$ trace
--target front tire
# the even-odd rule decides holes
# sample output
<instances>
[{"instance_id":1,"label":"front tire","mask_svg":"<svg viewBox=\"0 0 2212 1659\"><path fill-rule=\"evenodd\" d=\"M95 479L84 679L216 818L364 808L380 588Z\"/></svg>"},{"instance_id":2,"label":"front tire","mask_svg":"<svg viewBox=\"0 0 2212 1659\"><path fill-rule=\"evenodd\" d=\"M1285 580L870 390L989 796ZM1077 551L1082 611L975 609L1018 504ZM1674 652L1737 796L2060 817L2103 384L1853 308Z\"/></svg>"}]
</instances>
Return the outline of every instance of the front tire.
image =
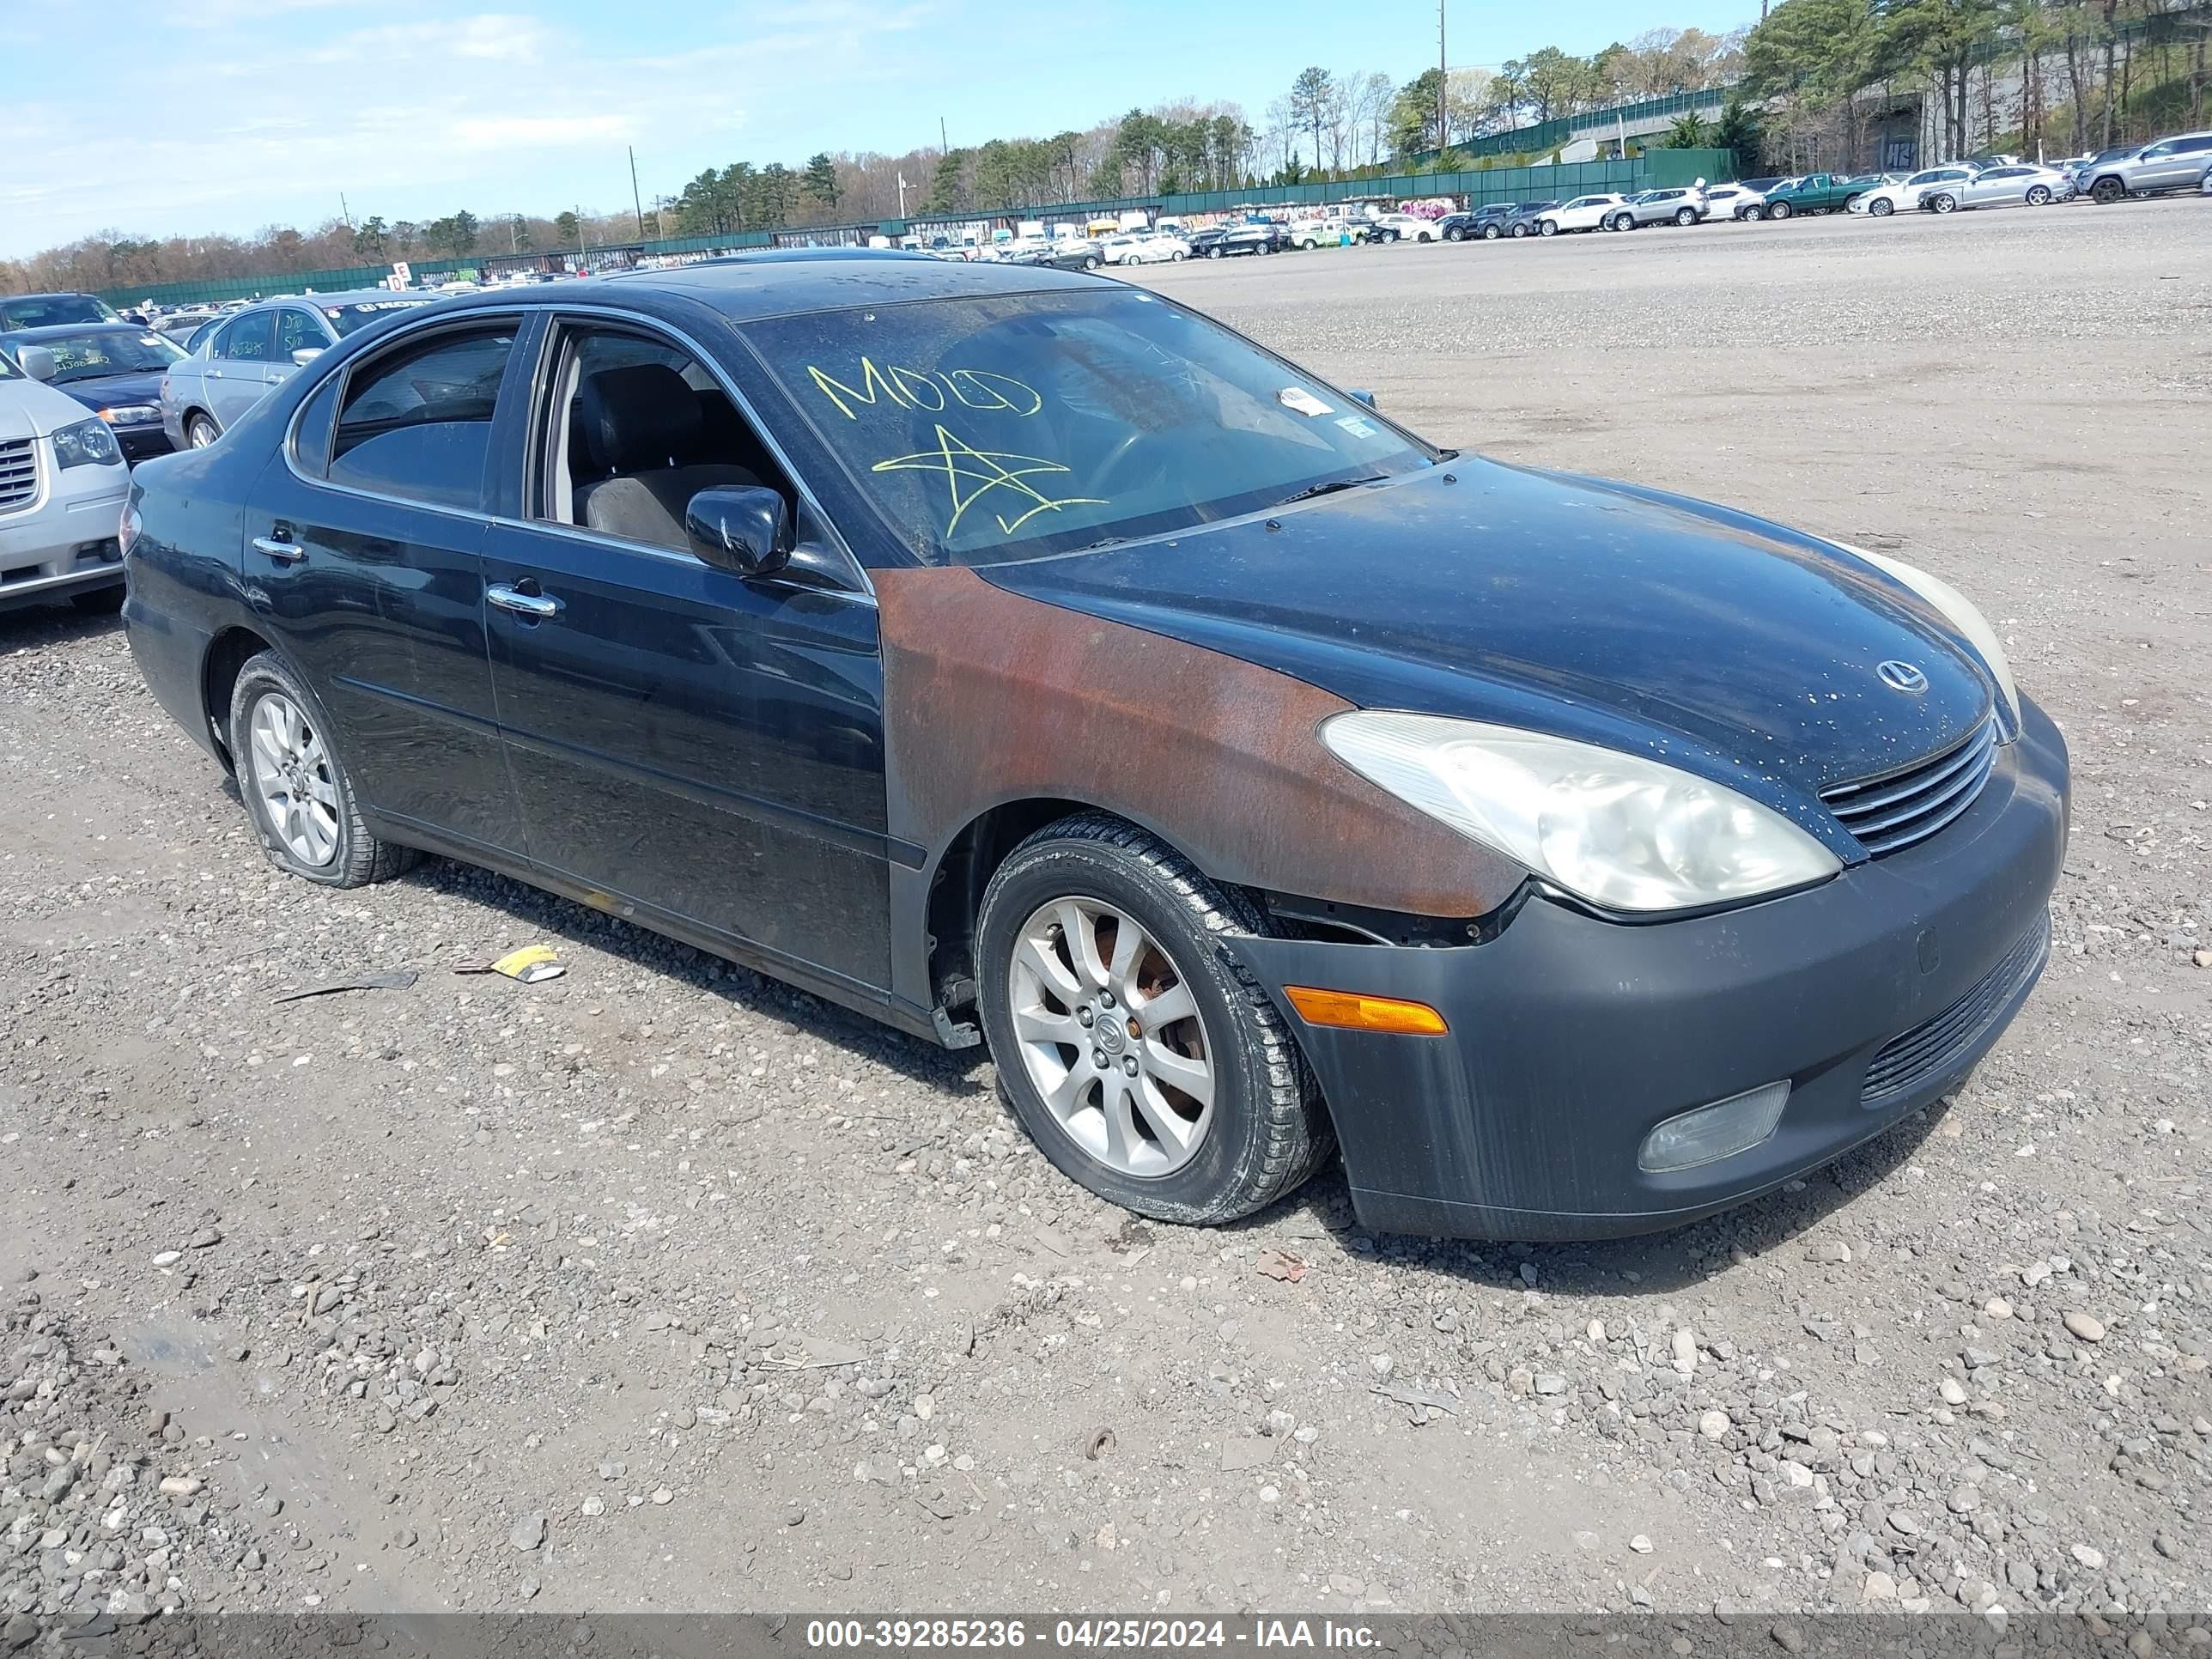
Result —
<instances>
[{"instance_id":1,"label":"front tire","mask_svg":"<svg viewBox=\"0 0 2212 1659\"><path fill-rule=\"evenodd\" d=\"M1955 210L1958 204L1955 197L1947 192L1939 192L1930 198L1927 204L1930 211L1938 215L1947 215Z\"/></svg>"},{"instance_id":2,"label":"front tire","mask_svg":"<svg viewBox=\"0 0 2212 1659\"><path fill-rule=\"evenodd\" d=\"M1003 1089L1028 1133L1057 1169L1097 1195L1150 1218L1182 1224L1214 1225L1249 1215L1295 1189L1322 1164L1334 1144L1325 1113L1281 1014L1223 944L1225 934L1260 929L1260 916L1241 896L1220 890L1172 849L1125 821L1091 812L1048 827L1020 844L995 873L983 900L977 939L981 1017Z\"/></svg>"},{"instance_id":3,"label":"front tire","mask_svg":"<svg viewBox=\"0 0 2212 1659\"><path fill-rule=\"evenodd\" d=\"M1528 228L1524 224L1516 224L1512 228L1510 234L1514 239L1525 239L1531 234Z\"/></svg>"},{"instance_id":4,"label":"front tire","mask_svg":"<svg viewBox=\"0 0 2212 1659\"><path fill-rule=\"evenodd\" d=\"M1790 204L1785 201L1771 203L1767 205L1765 210L1767 216L1777 221L1784 221L1790 217L1793 210Z\"/></svg>"},{"instance_id":5,"label":"front tire","mask_svg":"<svg viewBox=\"0 0 2212 1659\"><path fill-rule=\"evenodd\" d=\"M1876 198L1869 204L1869 214L1873 216L1890 216L1894 211L1894 204L1887 198Z\"/></svg>"},{"instance_id":6,"label":"front tire","mask_svg":"<svg viewBox=\"0 0 2212 1659\"><path fill-rule=\"evenodd\" d=\"M1502 233L1497 224L1493 223L1484 226L1482 235L1484 240L1498 240Z\"/></svg>"},{"instance_id":7,"label":"front tire","mask_svg":"<svg viewBox=\"0 0 2212 1659\"><path fill-rule=\"evenodd\" d=\"M1686 207L1678 210L1674 216L1674 222L1679 227L1686 228L1697 223L1699 216L1695 209Z\"/></svg>"},{"instance_id":8,"label":"front tire","mask_svg":"<svg viewBox=\"0 0 2212 1659\"><path fill-rule=\"evenodd\" d=\"M418 853L374 837L362 818L348 773L336 750L334 732L318 701L276 654L264 651L246 661L234 688L228 719L228 736L240 794L270 861L287 872L328 886L353 889L398 875L417 861Z\"/></svg>"},{"instance_id":9,"label":"front tire","mask_svg":"<svg viewBox=\"0 0 2212 1659\"><path fill-rule=\"evenodd\" d=\"M2107 177L2096 181L2091 192L2093 199L2098 205L2110 205L2119 202L2126 195L2126 189L2121 179Z\"/></svg>"},{"instance_id":10,"label":"front tire","mask_svg":"<svg viewBox=\"0 0 2212 1659\"><path fill-rule=\"evenodd\" d=\"M1560 229L1555 221L1546 220L1540 222L1539 228L1539 235L1547 238L1556 236Z\"/></svg>"}]
</instances>

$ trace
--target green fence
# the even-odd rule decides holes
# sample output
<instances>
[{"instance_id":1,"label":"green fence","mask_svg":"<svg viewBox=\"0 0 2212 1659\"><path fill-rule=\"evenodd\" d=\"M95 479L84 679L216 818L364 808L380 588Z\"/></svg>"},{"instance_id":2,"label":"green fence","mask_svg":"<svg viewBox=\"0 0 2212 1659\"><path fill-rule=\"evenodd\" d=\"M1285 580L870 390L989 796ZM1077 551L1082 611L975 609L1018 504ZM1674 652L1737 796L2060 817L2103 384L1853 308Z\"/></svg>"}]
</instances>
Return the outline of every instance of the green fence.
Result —
<instances>
[{"instance_id":1,"label":"green fence","mask_svg":"<svg viewBox=\"0 0 2212 1659\"><path fill-rule=\"evenodd\" d=\"M1607 137L1628 125L1661 119L1671 120L1683 114L1718 115L1733 91L1732 87L1668 94L1620 106L1608 106L1457 142L1449 147L1452 152L1470 159L1513 154L1540 155L1553 152L1577 137ZM1430 150L1411 158L1418 164L1430 163L1443 152Z\"/></svg>"},{"instance_id":2,"label":"green fence","mask_svg":"<svg viewBox=\"0 0 2212 1659\"><path fill-rule=\"evenodd\" d=\"M1637 157L1549 166L1480 167L1447 173L1413 173L1291 185L1113 199L777 231L737 232L592 247L587 257L595 264L613 256L640 258L754 247L863 240L870 234L901 235L986 222L1036 219L1051 222L1081 222L1140 209L1157 216L1191 217L1260 208L1312 208L1369 200L1462 197L1472 206L1492 202L1566 198L1584 193L1633 191L1732 178L1734 159L1728 150L1654 150ZM106 289L101 295L114 304L181 305L303 292L331 293L379 286L389 273L388 264ZM536 265L571 257L568 249L521 254L481 253L465 258L409 262L418 281Z\"/></svg>"}]
</instances>

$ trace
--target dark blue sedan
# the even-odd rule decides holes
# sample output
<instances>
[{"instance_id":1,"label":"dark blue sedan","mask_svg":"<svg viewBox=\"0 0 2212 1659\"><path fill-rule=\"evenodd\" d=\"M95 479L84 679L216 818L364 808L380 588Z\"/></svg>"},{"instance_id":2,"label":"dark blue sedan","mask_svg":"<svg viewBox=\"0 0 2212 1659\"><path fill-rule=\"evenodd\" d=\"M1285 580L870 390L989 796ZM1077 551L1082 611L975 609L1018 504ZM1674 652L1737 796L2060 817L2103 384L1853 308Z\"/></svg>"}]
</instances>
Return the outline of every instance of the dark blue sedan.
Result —
<instances>
[{"instance_id":1,"label":"dark blue sedan","mask_svg":"<svg viewBox=\"0 0 2212 1659\"><path fill-rule=\"evenodd\" d=\"M94 411L112 429L126 461L133 463L170 452L173 447L164 432L159 400L161 380L169 366L186 355L174 343L149 327L118 323L79 323L25 328L0 335L0 348L35 379L43 379Z\"/></svg>"},{"instance_id":2,"label":"dark blue sedan","mask_svg":"<svg viewBox=\"0 0 2212 1659\"><path fill-rule=\"evenodd\" d=\"M276 387L215 444L142 467L125 518L130 641L154 694L236 781L270 858L301 879L344 889L392 876L426 850L491 867L755 967L928 1041L988 1045L1013 1106L1044 1152L1075 1181L1149 1217L1220 1223L1289 1193L1340 1146L1361 1219L1376 1229L1521 1238L1632 1233L1696 1218L1785 1183L1954 1088L2001 1034L2040 974L2067 825L2068 757L1972 604L1914 568L1676 495L1496 464L1444 449L1164 295L1052 269L826 250L471 297L365 328Z\"/></svg>"}]
</instances>

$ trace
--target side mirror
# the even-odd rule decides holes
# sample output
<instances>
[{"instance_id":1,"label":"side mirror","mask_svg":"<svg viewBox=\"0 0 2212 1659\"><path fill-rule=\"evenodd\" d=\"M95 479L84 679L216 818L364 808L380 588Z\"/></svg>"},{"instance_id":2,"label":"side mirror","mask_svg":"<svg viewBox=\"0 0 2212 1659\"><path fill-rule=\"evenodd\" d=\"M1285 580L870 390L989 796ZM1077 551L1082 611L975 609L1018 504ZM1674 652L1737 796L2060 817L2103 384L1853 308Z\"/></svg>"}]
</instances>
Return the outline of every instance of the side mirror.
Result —
<instances>
[{"instance_id":1,"label":"side mirror","mask_svg":"<svg viewBox=\"0 0 2212 1659\"><path fill-rule=\"evenodd\" d=\"M52 381L58 374L58 366L50 349L35 344L25 344L17 350L17 361L23 372L33 379L41 381Z\"/></svg>"},{"instance_id":2,"label":"side mirror","mask_svg":"<svg viewBox=\"0 0 2212 1659\"><path fill-rule=\"evenodd\" d=\"M790 510L781 493L762 485L715 487L702 490L691 496L686 511L686 528L702 559L748 579L775 574L788 562L792 544Z\"/></svg>"},{"instance_id":3,"label":"side mirror","mask_svg":"<svg viewBox=\"0 0 2212 1659\"><path fill-rule=\"evenodd\" d=\"M1379 406L1375 392L1366 389L1346 388L1347 395L1356 401L1372 410L1378 410Z\"/></svg>"},{"instance_id":4,"label":"side mirror","mask_svg":"<svg viewBox=\"0 0 2212 1659\"><path fill-rule=\"evenodd\" d=\"M306 367L320 356L325 349L309 347L295 349L289 356L293 364L299 367Z\"/></svg>"}]
</instances>

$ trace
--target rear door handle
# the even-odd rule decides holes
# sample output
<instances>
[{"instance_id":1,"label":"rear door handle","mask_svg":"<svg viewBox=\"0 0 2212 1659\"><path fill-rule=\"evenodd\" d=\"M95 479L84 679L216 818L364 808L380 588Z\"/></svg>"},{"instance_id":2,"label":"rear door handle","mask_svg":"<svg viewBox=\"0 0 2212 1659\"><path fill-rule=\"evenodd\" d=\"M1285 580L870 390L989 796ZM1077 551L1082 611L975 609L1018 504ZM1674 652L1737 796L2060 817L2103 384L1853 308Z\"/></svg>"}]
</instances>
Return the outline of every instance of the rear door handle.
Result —
<instances>
[{"instance_id":1,"label":"rear door handle","mask_svg":"<svg viewBox=\"0 0 2212 1659\"><path fill-rule=\"evenodd\" d=\"M306 550L293 542L273 537L256 537L252 544L255 550L280 563L289 564L299 562L306 557Z\"/></svg>"},{"instance_id":2,"label":"rear door handle","mask_svg":"<svg viewBox=\"0 0 2212 1659\"><path fill-rule=\"evenodd\" d=\"M494 584L487 588L486 599L490 605L535 621L551 619L563 608L559 599L542 593L526 593L505 584Z\"/></svg>"}]
</instances>

